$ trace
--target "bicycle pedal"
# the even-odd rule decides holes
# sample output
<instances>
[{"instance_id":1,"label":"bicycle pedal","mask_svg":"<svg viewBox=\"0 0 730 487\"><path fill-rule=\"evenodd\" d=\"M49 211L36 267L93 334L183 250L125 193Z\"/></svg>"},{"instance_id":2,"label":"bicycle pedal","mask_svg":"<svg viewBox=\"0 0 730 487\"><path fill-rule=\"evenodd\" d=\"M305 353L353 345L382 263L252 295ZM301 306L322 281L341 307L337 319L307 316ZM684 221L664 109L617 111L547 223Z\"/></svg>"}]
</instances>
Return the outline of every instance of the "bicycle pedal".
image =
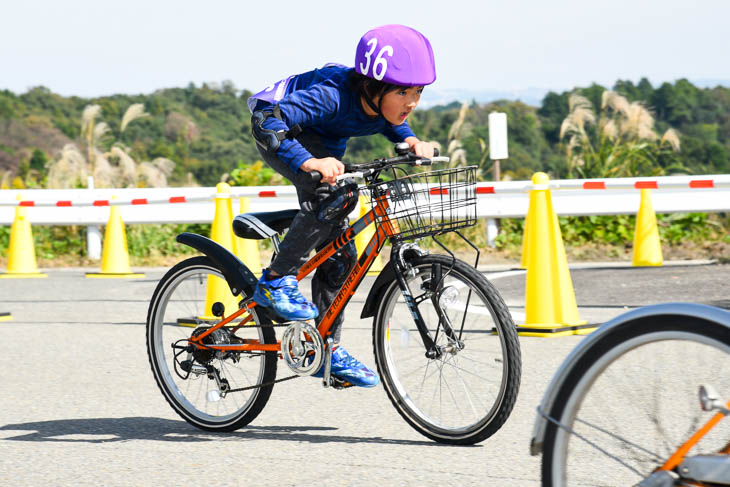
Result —
<instances>
[{"instance_id":1,"label":"bicycle pedal","mask_svg":"<svg viewBox=\"0 0 730 487\"><path fill-rule=\"evenodd\" d=\"M330 383L331 387L338 390L347 388L354 387L354 385L345 380L335 376L331 376L330 379Z\"/></svg>"}]
</instances>

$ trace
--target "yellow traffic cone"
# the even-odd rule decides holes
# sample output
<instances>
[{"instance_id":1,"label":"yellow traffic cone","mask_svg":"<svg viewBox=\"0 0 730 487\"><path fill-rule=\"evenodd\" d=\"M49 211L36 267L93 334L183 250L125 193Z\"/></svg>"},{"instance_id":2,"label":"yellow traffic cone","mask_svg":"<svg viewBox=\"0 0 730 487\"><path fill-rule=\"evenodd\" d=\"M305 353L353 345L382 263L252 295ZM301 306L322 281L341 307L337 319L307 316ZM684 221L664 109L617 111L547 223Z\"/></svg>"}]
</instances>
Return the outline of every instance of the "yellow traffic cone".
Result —
<instances>
[{"instance_id":1,"label":"yellow traffic cone","mask_svg":"<svg viewBox=\"0 0 730 487\"><path fill-rule=\"evenodd\" d=\"M527 269L528 247L527 248L528 236L528 230L531 226L530 221L530 214L529 209L525 217L523 232L522 250L521 257L521 263L520 267L523 269Z\"/></svg>"},{"instance_id":2,"label":"yellow traffic cone","mask_svg":"<svg viewBox=\"0 0 730 487\"><path fill-rule=\"evenodd\" d=\"M226 183L219 183L216 187L217 193L215 199L215 212L211 230L211 239L230 251L235 253L235 243L232 228L233 214L230 193L230 186ZM209 276L206 289L205 313L197 318L197 320L216 321L221 319L212 314L212 307L217 301L224 305L224 316L227 316L238 309L238 301L231 291L225 279L215 276ZM187 325L182 318L177 321L182 325Z\"/></svg>"},{"instance_id":3,"label":"yellow traffic cone","mask_svg":"<svg viewBox=\"0 0 730 487\"><path fill-rule=\"evenodd\" d=\"M531 180L535 188L531 190L530 195L527 242L526 313L525 324L518 327L518 334L525 336L557 336L588 333L594 329L596 325L586 325L587 322L579 318L578 311L557 216L554 211L548 186L549 178L545 173L536 173Z\"/></svg>"},{"instance_id":4,"label":"yellow traffic cone","mask_svg":"<svg viewBox=\"0 0 730 487\"><path fill-rule=\"evenodd\" d=\"M659 266L663 265L663 256L659 236L656 217L652 203L650 189L641 189L640 208L636 218L634 241L634 247L632 263L633 266Z\"/></svg>"},{"instance_id":5,"label":"yellow traffic cone","mask_svg":"<svg viewBox=\"0 0 730 487\"><path fill-rule=\"evenodd\" d=\"M8 321L12 320L12 316L10 313L4 312L0 312L0 321Z\"/></svg>"},{"instance_id":6,"label":"yellow traffic cone","mask_svg":"<svg viewBox=\"0 0 730 487\"><path fill-rule=\"evenodd\" d=\"M20 205L16 207L14 220L11 226L8 259L8 268L6 273L0 274L0 278L45 278L48 274L39 273L36 261L31 225L27 218L27 209ZM18 193L17 200L22 202L22 196Z\"/></svg>"},{"instance_id":7,"label":"yellow traffic cone","mask_svg":"<svg viewBox=\"0 0 730 487\"><path fill-rule=\"evenodd\" d=\"M375 234L375 227L373 222L355 237L355 243L358 255L360 255ZM372 265L366 274L370 276L377 275L382 271L383 267L382 261L379 254L377 255L374 260ZM360 197L360 218L369 212L371 208L370 199L362 194Z\"/></svg>"},{"instance_id":8,"label":"yellow traffic cone","mask_svg":"<svg viewBox=\"0 0 730 487\"><path fill-rule=\"evenodd\" d=\"M236 243L236 254L241 261L245 264L252 273L258 276L262 274L261 256L260 255L257 241L252 239L245 239L239 238L234 235L234 239ZM250 198L246 197L240 197L240 214L246 213L250 211Z\"/></svg>"},{"instance_id":9,"label":"yellow traffic cone","mask_svg":"<svg viewBox=\"0 0 730 487\"><path fill-rule=\"evenodd\" d=\"M141 273L133 273L130 268L125 226L121 216L119 205L111 205L109 219L105 229L104 238L102 248L102 255L101 272L97 273L86 273L86 278L141 278L146 276ZM116 196L112 196L112 200L117 200Z\"/></svg>"}]
</instances>

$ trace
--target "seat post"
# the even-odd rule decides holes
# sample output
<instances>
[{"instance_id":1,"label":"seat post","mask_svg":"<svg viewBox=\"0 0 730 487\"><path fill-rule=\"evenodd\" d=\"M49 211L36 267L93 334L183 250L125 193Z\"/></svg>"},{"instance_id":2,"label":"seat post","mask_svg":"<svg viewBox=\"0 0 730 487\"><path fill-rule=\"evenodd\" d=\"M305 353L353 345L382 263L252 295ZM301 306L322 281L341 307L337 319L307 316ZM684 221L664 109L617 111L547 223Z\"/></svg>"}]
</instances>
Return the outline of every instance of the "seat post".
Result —
<instances>
[{"instance_id":1,"label":"seat post","mask_svg":"<svg viewBox=\"0 0 730 487\"><path fill-rule=\"evenodd\" d=\"M271 241L273 246L275 255L279 253L279 249L280 241L279 234L275 234L270 237L270 241Z\"/></svg>"}]
</instances>

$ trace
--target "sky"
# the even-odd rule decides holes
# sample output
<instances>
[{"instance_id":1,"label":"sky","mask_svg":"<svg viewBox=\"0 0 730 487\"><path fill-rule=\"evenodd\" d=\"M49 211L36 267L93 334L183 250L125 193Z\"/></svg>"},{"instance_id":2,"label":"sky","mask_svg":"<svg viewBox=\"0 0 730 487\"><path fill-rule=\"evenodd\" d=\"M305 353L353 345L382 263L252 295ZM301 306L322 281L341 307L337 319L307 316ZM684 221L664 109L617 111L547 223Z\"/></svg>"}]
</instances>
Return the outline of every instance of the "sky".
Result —
<instances>
[{"instance_id":1,"label":"sky","mask_svg":"<svg viewBox=\"0 0 730 487\"><path fill-rule=\"evenodd\" d=\"M655 85L678 79L730 81L730 45L727 34L730 11L729 0L615 0L611 2L588 0L447 0L387 1L307 0L246 1L130 0L111 2L100 0L27 0L6 2L0 10L0 87L20 94L39 84L65 96L93 97L120 93L147 94L159 89L230 80L239 89L258 91L281 78L333 62L354 65L354 52L360 36L375 26L396 22L414 27L431 40L436 61L437 81L430 89L443 92L476 91L517 92L531 88L562 91L596 82L609 87L618 79L638 80L645 76Z\"/></svg>"}]
</instances>

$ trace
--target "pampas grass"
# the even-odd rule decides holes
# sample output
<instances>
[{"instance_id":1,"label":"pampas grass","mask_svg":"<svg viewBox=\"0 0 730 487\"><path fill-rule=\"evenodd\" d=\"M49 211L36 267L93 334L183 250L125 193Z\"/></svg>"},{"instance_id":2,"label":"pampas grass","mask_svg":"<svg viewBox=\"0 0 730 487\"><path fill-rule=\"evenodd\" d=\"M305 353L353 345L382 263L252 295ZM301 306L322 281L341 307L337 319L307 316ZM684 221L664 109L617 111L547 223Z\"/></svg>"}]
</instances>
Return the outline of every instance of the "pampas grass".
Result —
<instances>
[{"instance_id":1,"label":"pampas grass","mask_svg":"<svg viewBox=\"0 0 730 487\"><path fill-rule=\"evenodd\" d=\"M87 105L84 109L82 115L82 126L81 131L82 135L93 133L94 119L100 115L102 110L100 105L95 104L91 105Z\"/></svg>"},{"instance_id":2,"label":"pampas grass","mask_svg":"<svg viewBox=\"0 0 730 487\"><path fill-rule=\"evenodd\" d=\"M120 132L123 132L128 125L128 124L137 119L148 116L150 115L144 111L144 105L140 103L129 105L122 119L121 125Z\"/></svg>"},{"instance_id":3,"label":"pampas grass","mask_svg":"<svg viewBox=\"0 0 730 487\"><path fill-rule=\"evenodd\" d=\"M563 121L561 125L560 134L561 139L568 135L578 135L582 138L586 138L586 126L595 123L595 116L590 101L583 96L574 93L569 98L569 114Z\"/></svg>"},{"instance_id":4,"label":"pampas grass","mask_svg":"<svg viewBox=\"0 0 730 487\"><path fill-rule=\"evenodd\" d=\"M670 146L673 151L678 152L680 151L680 144L679 133L675 129L669 128L664 134L661 139L660 144L661 145L666 143Z\"/></svg>"},{"instance_id":5,"label":"pampas grass","mask_svg":"<svg viewBox=\"0 0 730 487\"><path fill-rule=\"evenodd\" d=\"M47 187L55 189L69 189L81 186L86 182L89 173L86 160L80 150L75 144L71 143L64 146L55 159L48 162L46 166L48 168Z\"/></svg>"},{"instance_id":6,"label":"pampas grass","mask_svg":"<svg viewBox=\"0 0 730 487\"><path fill-rule=\"evenodd\" d=\"M596 117L591 102L585 97L574 93L569 98L569 113L562 122L560 132L560 139L566 141L564 146L571 173L576 172L580 177L637 176L637 172L646 171L656 158L655 154L664 150L662 146L666 144L672 151L677 152L680 146L679 135L674 129L669 129L660 139L654 127L655 121L649 109L640 101L629 102L627 98L616 92L608 90L602 93L600 119ZM595 137L586 127L596 123Z\"/></svg>"},{"instance_id":7,"label":"pampas grass","mask_svg":"<svg viewBox=\"0 0 730 487\"><path fill-rule=\"evenodd\" d=\"M102 139L110 133L110 128L106 122L100 122L94 127L92 141L93 139L93 146L98 146Z\"/></svg>"}]
</instances>

